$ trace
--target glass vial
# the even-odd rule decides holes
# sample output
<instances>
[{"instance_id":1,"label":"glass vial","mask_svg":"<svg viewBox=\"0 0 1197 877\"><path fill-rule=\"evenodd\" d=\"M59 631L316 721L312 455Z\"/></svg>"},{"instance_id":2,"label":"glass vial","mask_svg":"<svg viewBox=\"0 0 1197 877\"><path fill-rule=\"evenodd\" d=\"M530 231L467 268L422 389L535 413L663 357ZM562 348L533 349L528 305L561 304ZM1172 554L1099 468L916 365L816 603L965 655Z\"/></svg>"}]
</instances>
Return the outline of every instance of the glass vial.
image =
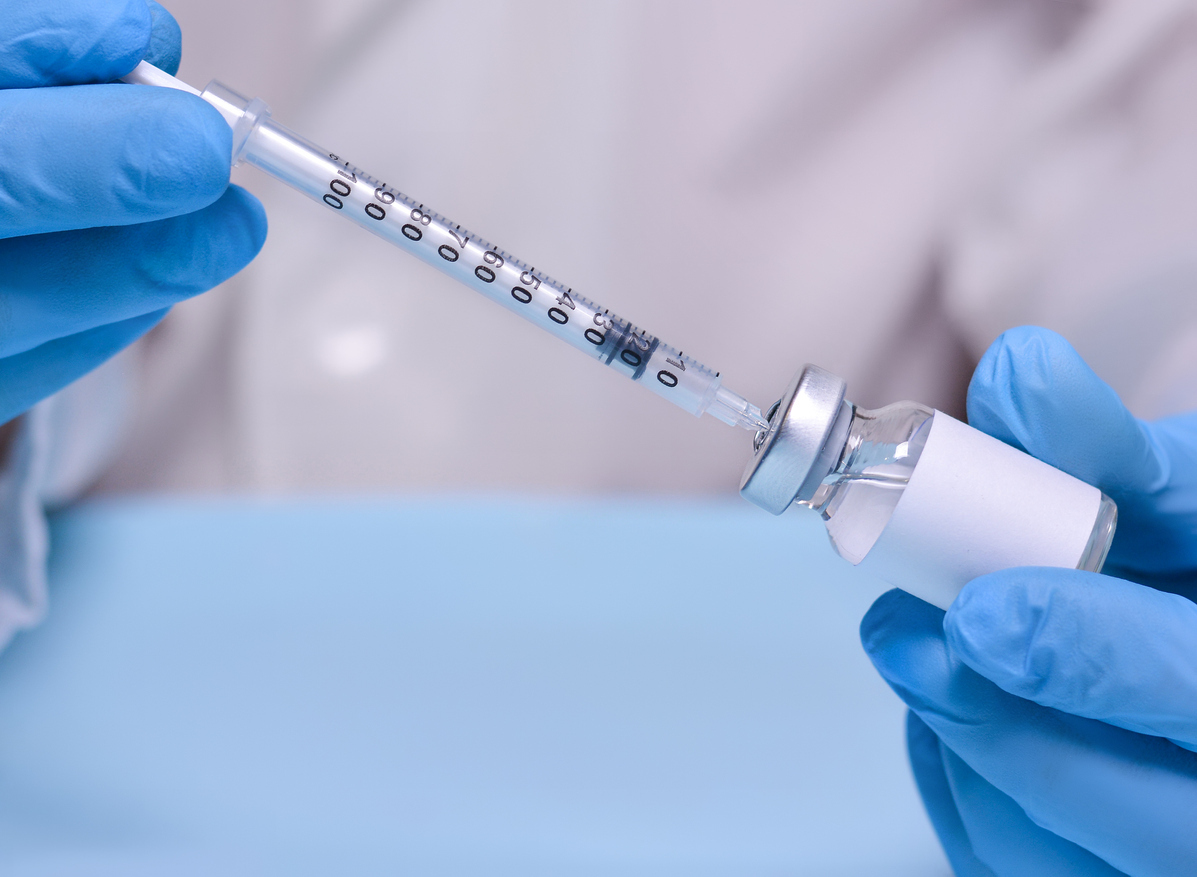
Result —
<instances>
[{"instance_id":1,"label":"glass vial","mask_svg":"<svg viewBox=\"0 0 1197 877\"><path fill-rule=\"evenodd\" d=\"M754 458L746 471L740 490L747 499L779 515L793 504L815 510L823 518L833 547L841 557L944 607L969 578L1004 567L1020 565L1065 565L1098 572L1106 557L1116 524L1116 505L1102 493L929 407L906 401L875 410L859 409L844 399L844 382L827 372L810 365L800 372L770 414L770 430L757 435ZM931 458L919 469L933 434ZM911 498L900 506L912 484Z\"/></svg>"}]
</instances>

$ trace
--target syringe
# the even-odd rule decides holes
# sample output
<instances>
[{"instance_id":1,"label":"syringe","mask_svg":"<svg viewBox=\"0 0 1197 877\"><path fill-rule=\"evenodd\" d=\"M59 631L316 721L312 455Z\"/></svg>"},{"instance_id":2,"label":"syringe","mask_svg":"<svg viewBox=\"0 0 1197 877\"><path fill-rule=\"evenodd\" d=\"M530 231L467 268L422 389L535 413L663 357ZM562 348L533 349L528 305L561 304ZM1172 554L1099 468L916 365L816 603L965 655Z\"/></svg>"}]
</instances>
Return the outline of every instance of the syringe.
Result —
<instances>
[{"instance_id":1,"label":"syringe","mask_svg":"<svg viewBox=\"0 0 1197 877\"><path fill-rule=\"evenodd\" d=\"M249 99L214 80L202 92L143 61L123 80L129 83L173 88L195 94L217 108L233 130L233 164L249 163L461 282L697 416L707 413L726 423L758 432L769 427L759 408L721 385L720 374L487 242L274 121L266 104L258 98Z\"/></svg>"}]
</instances>

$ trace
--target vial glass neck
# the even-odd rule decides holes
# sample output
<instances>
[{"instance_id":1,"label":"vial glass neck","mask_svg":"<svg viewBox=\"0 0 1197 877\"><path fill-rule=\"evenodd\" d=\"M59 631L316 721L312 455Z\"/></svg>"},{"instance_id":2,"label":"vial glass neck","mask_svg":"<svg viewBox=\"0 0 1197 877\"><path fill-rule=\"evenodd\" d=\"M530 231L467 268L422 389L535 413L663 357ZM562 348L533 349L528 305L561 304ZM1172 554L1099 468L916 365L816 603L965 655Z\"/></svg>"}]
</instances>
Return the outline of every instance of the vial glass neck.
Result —
<instances>
[{"instance_id":1,"label":"vial glass neck","mask_svg":"<svg viewBox=\"0 0 1197 877\"><path fill-rule=\"evenodd\" d=\"M858 563L881 535L919 459L929 432L933 410L917 403L901 402L875 410L854 408L852 421L837 466L823 481L809 501L799 503L817 510L826 522L832 542L838 552L853 563Z\"/></svg>"}]
</instances>

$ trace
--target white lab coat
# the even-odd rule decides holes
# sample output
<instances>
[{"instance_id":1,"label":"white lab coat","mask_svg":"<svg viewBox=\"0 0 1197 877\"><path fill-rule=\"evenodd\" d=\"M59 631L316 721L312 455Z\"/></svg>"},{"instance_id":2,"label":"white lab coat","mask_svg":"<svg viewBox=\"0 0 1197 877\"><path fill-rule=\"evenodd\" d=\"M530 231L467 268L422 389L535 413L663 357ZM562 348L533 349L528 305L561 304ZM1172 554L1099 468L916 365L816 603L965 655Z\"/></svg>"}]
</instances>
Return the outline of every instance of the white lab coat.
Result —
<instances>
[{"instance_id":1,"label":"white lab coat","mask_svg":"<svg viewBox=\"0 0 1197 877\"><path fill-rule=\"evenodd\" d=\"M1193 0L818 0L733 3L623 0L602 3L325 0L174 0L186 43L181 77L201 87L211 76L268 101L281 121L722 372L727 386L767 407L803 361L817 362L848 379L850 399L869 406L912 397L959 413L971 364L1005 327L1034 322L1062 331L1143 416L1197 405L1197 314L1190 291L1197 276L1197 42ZM100 490L650 491L732 493L750 450L748 433L687 415L251 169L234 174L267 203L271 236L258 262L223 288L180 307L143 347L137 412Z\"/></svg>"}]
</instances>

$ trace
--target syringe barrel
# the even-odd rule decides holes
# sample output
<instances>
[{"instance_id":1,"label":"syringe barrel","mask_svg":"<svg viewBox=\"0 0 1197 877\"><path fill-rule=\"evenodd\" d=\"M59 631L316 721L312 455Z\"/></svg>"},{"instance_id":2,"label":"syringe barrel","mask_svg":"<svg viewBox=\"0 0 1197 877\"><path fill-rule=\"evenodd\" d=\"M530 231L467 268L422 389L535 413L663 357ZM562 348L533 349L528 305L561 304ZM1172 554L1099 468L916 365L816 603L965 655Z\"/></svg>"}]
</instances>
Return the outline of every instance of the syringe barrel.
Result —
<instances>
[{"instance_id":1,"label":"syringe barrel","mask_svg":"<svg viewBox=\"0 0 1197 877\"><path fill-rule=\"evenodd\" d=\"M651 335L406 196L273 120L265 103L246 97L215 81L200 95L222 113L234 131L233 164L247 162L441 271L643 385L696 416L710 409L720 393L720 375ZM717 404L711 413L732 424L726 405Z\"/></svg>"},{"instance_id":2,"label":"syringe barrel","mask_svg":"<svg viewBox=\"0 0 1197 877\"><path fill-rule=\"evenodd\" d=\"M646 387L697 417L706 412L726 423L757 431L769 427L759 408L721 385L720 375L609 311L381 182L274 121L266 104L214 81L202 92L144 61L122 79L133 84L170 88L198 95L219 111L233 131L232 164L249 163L494 301Z\"/></svg>"}]
</instances>

